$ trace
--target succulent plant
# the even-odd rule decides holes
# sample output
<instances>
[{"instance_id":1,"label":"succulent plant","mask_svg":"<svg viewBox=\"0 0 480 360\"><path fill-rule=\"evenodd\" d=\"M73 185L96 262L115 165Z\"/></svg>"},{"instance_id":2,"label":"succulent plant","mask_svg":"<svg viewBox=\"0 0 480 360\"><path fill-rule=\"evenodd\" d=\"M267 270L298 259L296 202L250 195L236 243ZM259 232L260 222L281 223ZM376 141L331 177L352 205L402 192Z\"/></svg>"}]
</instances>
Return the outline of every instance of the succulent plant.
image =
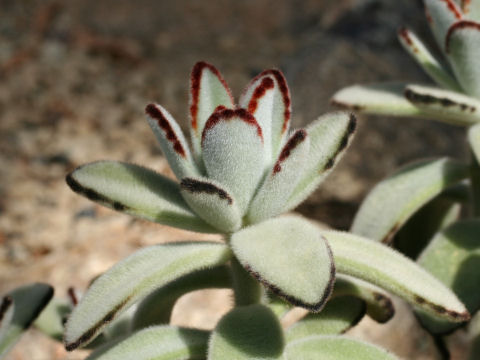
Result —
<instances>
[{"instance_id":1,"label":"succulent plant","mask_svg":"<svg viewBox=\"0 0 480 360\"><path fill-rule=\"evenodd\" d=\"M297 215L279 215L294 208L310 194L332 170L348 146L355 128L355 116L341 111L324 115L304 129L290 130L291 105L289 91L284 77L279 70L266 70L250 82L236 106L222 75L211 65L201 61L193 68L190 84L190 122L191 148L176 121L161 105L151 104L146 107L148 121L176 177L176 181L137 165L111 161L100 161L81 166L67 176L67 183L76 192L113 209L144 219L192 231L223 234L223 242L196 241L169 243L143 248L120 262L96 279L72 311L66 324L64 339L67 351L89 344L96 349L89 359L254 359L316 359L320 356L347 359L354 355L359 359L394 359L393 355L377 347L340 335L367 314L378 322L388 321L395 313L391 300L379 287L394 293L434 317L460 323L469 318L469 313L452 292L412 261L383 245L352 234L327 230ZM212 331L168 326L173 305L182 294L202 288L233 288L235 307L223 317ZM279 321L294 305L308 309L309 314L284 332Z\"/></svg>"},{"instance_id":2,"label":"succulent plant","mask_svg":"<svg viewBox=\"0 0 480 360\"><path fill-rule=\"evenodd\" d=\"M447 158L423 160L406 166L382 181L370 192L357 213L351 229L353 233L395 246L418 263L455 292L472 314L480 310L480 298L474 284L480 281L480 265L478 261L480 224L477 218L480 213L479 201L480 185L479 165L480 155L480 71L478 54L480 47L480 1L424 0L427 19L437 43L447 62L435 58L413 32L403 27L398 33L400 42L426 72L441 87L396 83L352 86L341 90L333 96L332 102L339 106L370 114L425 118L467 127L467 138L472 154L471 164ZM434 319L417 309L417 316L421 324L441 342L441 336L455 330L460 324ZM462 207L469 209L466 219L460 219ZM475 346L470 359L479 358L480 352Z\"/></svg>"}]
</instances>

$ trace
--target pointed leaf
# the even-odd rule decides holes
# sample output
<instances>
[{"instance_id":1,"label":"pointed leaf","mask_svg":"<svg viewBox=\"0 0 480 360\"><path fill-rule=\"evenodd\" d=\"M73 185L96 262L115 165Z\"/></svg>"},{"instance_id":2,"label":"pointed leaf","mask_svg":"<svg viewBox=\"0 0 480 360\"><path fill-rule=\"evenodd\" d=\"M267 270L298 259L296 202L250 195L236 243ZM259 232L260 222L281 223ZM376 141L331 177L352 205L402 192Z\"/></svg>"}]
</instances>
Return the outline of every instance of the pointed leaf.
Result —
<instances>
[{"instance_id":1,"label":"pointed leaf","mask_svg":"<svg viewBox=\"0 0 480 360\"><path fill-rule=\"evenodd\" d=\"M334 289L332 295L333 300L338 297L352 296L365 301L367 314L374 320L380 323L384 323L390 320L394 316L395 312L393 303L389 296L382 290L374 286L369 283L353 277L345 275L337 274Z\"/></svg>"},{"instance_id":2,"label":"pointed leaf","mask_svg":"<svg viewBox=\"0 0 480 360\"><path fill-rule=\"evenodd\" d=\"M253 116L243 109L230 110L224 109L215 112L208 120L205 126L202 137L202 156L207 171L208 177L221 183L231 190L238 202L239 210L244 214L263 173L264 166L263 159L263 139L262 130Z\"/></svg>"},{"instance_id":3,"label":"pointed leaf","mask_svg":"<svg viewBox=\"0 0 480 360\"><path fill-rule=\"evenodd\" d=\"M207 178L183 178L180 185L181 189L181 194L186 201L194 211L208 223L223 232L231 232L240 228L241 224L241 215L238 206L238 204L231 191L227 189L224 185Z\"/></svg>"},{"instance_id":4,"label":"pointed leaf","mask_svg":"<svg viewBox=\"0 0 480 360\"><path fill-rule=\"evenodd\" d=\"M80 302L75 308L68 320L64 339L67 350L72 350L89 342L104 328L107 323L115 319L133 304L144 298L155 290L180 277L192 272L209 267L220 265L229 260L231 254L227 246L221 243L205 242L192 242L190 243L174 243L147 247L138 251L115 265L105 273L96 279Z\"/></svg>"},{"instance_id":5,"label":"pointed leaf","mask_svg":"<svg viewBox=\"0 0 480 360\"><path fill-rule=\"evenodd\" d=\"M480 43L480 23L465 20L458 22L451 26L448 32L446 40L446 51L451 63L456 76L466 93L477 98L480 98L480 77L479 62L480 50L477 45Z\"/></svg>"},{"instance_id":6,"label":"pointed leaf","mask_svg":"<svg viewBox=\"0 0 480 360\"><path fill-rule=\"evenodd\" d=\"M457 92L419 85L408 85L405 89L405 96L409 101L420 109L425 115L429 115L435 117L439 120L456 125L468 126L476 123L480 121L480 101L476 99Z\"/></svg>"},{"instance_id":7,"label":"pointed leaf","mask_svg":"<svg viewBox=\"0 0 480 360\"><path fill-rule=\"evenodd\" d=\"M322 308L332 291L335 273L335 266L332 260L330 248L325 240L319 233L314 225L298 217L282 217L268 220L241 230L233 234L230 242L235 255L244 267L248 271L274 293L284 298L292 304L303 307L315 312Z\"/></svg>"},{"instance_id":8,"label":"pointed leaf","mask_svg":"<svg viewBox=\"0 0 480 360\"><path fill-rule=\"evenodd\" d=\"M220 320L212 334L210 341L208 353L208 360L248 360L252 359L261 360L269 360L282 359L282 354L284 345L283 332L279 322L273 312L264 305L255 305L236 307L228 313Z\"/></svg>"},{"instance_id":9,"label":"pointed leaf","mask_svg":"<svg viewBox=\"0 0 480 360\"><path fill-rule=\"evenodd\" d=\"M197 290L211 288L231 288L231 282L228 266L218 266L213 268L205 269L191 273L175 280L158 289L148 296L138 305L133 318L133 329L139 329L154 325L164 324L168 324L175 304L178 299L185 294Z\"/></svg>"},{"instance_id":10,"label":"pointed leaf","mask_svg":"<svg viewBox=\"0 0 480 360\"><path fill-rule=\"evenodd\" d=\"M438 280L414 262L392 249L380 243L345 232L318 230L327 239L331 247L338 273L352 276L374 284L400 297L408 302L438 318L442 318L457 322L462 322L468 320L470 316L464 305L458 299L455 294Z\"/></svg>"},{"instance_id":11,"label":"pointed leaf","mask_svg":"<svg viewBox=\"0 0 480 360\"><path fill-rule=\"evenodd\" d=\"M283 210L284 206L299 180L302 173L305 167L310 145L310 139L305 130L301 129L296 131L290 138L283 148L272 170L266 176L264 182L251 202L247 216L247 221L252 224L279 215Z\"/></svg>"},{"instance_id":12,"label":"pointed leaf","mask_svg":"<svg viewBox=\"0 0 480 360\"><path fill-rule=\"evenodd\" d=\"M218 106L230 107L234 106L233 98L229 89L224 79L218 70L212 65L205 62L197 62L193 68L190 81L190 115L192 143L194 152L200 163L201 156L201 139L204 127L207 120Z\"/></svg>"},{"instance_id":13,"label":"pointed leaf","mask_svg":"<svg viewBox=\"0 0 480 360\"><path fill-rule=\"evenodd\" d=\"M205 359L209 333L201 330L167 326L155 326L135 333L124 340L112 345L108 344L94 352L86 360L129 360L133 359L140 360L198 360Z\"/></svg>"},{"instance_id":14,"label":"pointed leaf","mask_svg":"<svg viewBox=\"0 0 480 360\"><path fill-rule=\"evenodd\" d=\"M342 359L369 360L394 360L398 359L394 355L379 347L354 339L342 336L311 336L311 337L289 343L285 350L285 355L284 360L295 360L299 359L304 360L338 360Z\"/></svg>"},{"instance_id":15,"label":"pointed leaf","mask_svg":"<svg viewBox=\"0 0 480 360\"><path fill-rule=\"evenodd\" d=\"M401 43L406 50L417 62L430 77L441 86L451 90L460 91L460 87L455 78L451 76L448 70L443 67L434 57L418 37L413 32L406 28L401 28L398 32L398 37Z\"/></svg>"},{"instance_id":16,"label":"pointed leaf","mask_svg":"<svg viewBox=\"0 0 480 360\"><path fill-rule=\"evenodd\" d=\"M146 108L147 119L151 128L160 144L162 150L177 178L180 179L186 176L194 176L199 174L193 159L187 142L182 132L180 127L171 114L158 104L149 104Z\"/></svg>"},{"instance_id":17,"label":"pointed leaf","mask_svg":"<svg viewBox=\"0 0 480 360\"><path fill-rule=\"evenodd\" d=\"M72 190L94 201L111 208L141 218L155 222L193 231L213 233L217 231L193 213L181 196L178 184L171 180L151 170L135 165L126 163L109 161L100 161L80 166L67 176L66 181Z\"/></svg>"},{"instance_id":18,"label":"pointed leaf","mask_svg":"<svg viewBox=\"0 0 480 360\"><path fill-rule=\"evenodd\" d=\"M264 160L267 167L270 166L279 153L284 140L287 134L290 125L291 107L290 95L286 80L281 72L277 70L266 70L254 78L247 87L240 98L239 105L244 108L256 118L262 130L264 137Z\"/></svg>"},{"instance_id":19,"label":"pointed leaf","mask_svg":"<svg viewBox=\"0 0 480 360\"><path fill-rule=\"evenodd\" d=\"M381 84L355 85L339 90L332 98L331 103L336 106L358 112L369 114L397 116L412 117L425 117L421 110L405 98L404 93L407 84L399 83L383 83Z\"/></svg>"},{"instance_id":20,"label":"pointed leaf","mask_svg":"<svg viewBox=\"0 0 480 360\"><path fill-rule=\"evenodd\" d=\"M349 114L344 112L334 112L322 116L306 128L307 132L310 138L310 145L305 167L302 175L284 208L284 211L292 209L306 199L330 173L342 157L351 142L356 126L356 120L353 114Z\"/></svg>"},{"instance_id":21,"label":"pointed leaf","mask_svg":"<svg viewBox=\"0 0 480 360\"><path fill-rule=\"evenodd\" d=\"M54 289L49 285L41 283L34 283L34 284L23 286L15 289L4 297L0 306L0 316L3 315L4 319L0 319L0 358L2 358L13 346L17 342L24 331L30 327L30 326L49 302L53 296ZM4 321L6 326L1 324Z\"/></svg>"},{"instance_id":22,"label":"pointed leaf","mask_svg":"<svg viewBox=\"0 0 480 360\"><path fill-rule=\"evenodd\" d=\"M425 250L423 251L418 260L419 264L452 290L466 306L470 313L474 313L480 309L480 294L477 290L480 279L480 244L478 240L478 236L480 232L480 220L474 219L458 222L453 224L436 235ZM420 319L424 326L430 331L434 333L446 333L459 326L445 321L442 322L420 313Z\"/></svg>"},{"instance_id":23,"label":"pointed leaf","mask_svg":"<svg viewBox=\"0 0 480 360\"><path fill-rule=\"evenodd\" d=\"M386 243L390 243L394 235L415 212L445 189L465 178L468 174L468 167L462 163L446 158L430 160L423 160L407 165L379 183L375 187L367 196L356 215L351 229L353 233L364 236L370 239Z\"/></svg>"},{"instance_id":24,"label":"pointed leaf","mask_svg":"<svg viewBox=\"0 0 480 360\"><path fill-rule=\"evenodd\" d=\"M357 324L364 316L366 309L365 302L357 298L350 296L343 296L329 300L320 313L312 313L308 314L302 319L289 327L286 333L286 339L288 343L298 340L310 337L314 335L321 335L340 334L345 332L349 329Z\"/></svg>"},{"instance_id":25,"label":"pointed leaf","mask_svg":"<svg viewBox=\"0 0 480 360\"><path fill-rule=\"evenodd\" d=\"M463 16L461 10L453 0L424 0L427 19L437 42L441 49L445 51L445 38L449 27L456 21L462 20Z\"/></svg>"}]
</instances>

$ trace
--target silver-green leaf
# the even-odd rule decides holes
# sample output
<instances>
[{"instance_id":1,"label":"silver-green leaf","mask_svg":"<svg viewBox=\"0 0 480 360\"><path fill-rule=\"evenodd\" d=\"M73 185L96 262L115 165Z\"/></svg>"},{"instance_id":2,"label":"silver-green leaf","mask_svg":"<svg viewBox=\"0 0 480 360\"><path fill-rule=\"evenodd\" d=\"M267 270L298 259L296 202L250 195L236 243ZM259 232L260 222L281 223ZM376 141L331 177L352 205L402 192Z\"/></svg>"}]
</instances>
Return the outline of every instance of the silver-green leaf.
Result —
<instances>
[{"instance_id":1,"label":"silver-green leaf","mask_svg":"<svg viewBox=\"0 0 480 360\"><path fill-rule=\"evenodd\" d=\"M67 350L72 350L78 347L83 346L95 338L109 322L115 319L133 304L146 297L155 290L180 277L198 270L223 264L230 259L231 253L227 246L221 243L205 242L184 242L167 244L148 247L140 250L118 263L97 279L93 283L70 316L66 325L66 330L64 340Z\"/></svg>"}]
</instances>

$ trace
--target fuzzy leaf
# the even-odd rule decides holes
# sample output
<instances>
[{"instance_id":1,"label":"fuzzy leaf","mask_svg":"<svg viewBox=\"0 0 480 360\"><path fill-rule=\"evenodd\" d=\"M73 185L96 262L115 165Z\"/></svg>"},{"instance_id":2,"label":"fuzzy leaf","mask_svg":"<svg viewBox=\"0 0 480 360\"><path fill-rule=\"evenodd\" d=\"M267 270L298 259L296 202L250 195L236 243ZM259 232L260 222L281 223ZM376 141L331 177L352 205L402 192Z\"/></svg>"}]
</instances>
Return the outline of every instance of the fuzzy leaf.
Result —
<instances>
[{"instance_id":1,"label":"fuzzy leaf","mask_svg":"<svg viewBox=\"0 0 480 360\"><path fill-rule=\"evenodd\" d=\"M480 307L480 294L477 290L480 279L480 244L478 240L478 235L480 232L480 220L474 219L458 222L453 224L436 235L425 250L423 251L418 260L419 264L452 290L466 306L470 313L475 313ZM420 319L425 327L430 331L434 333L446 333L460 325L447 322L440 322L430 317L420 313Z\"/></svg>"},{"instance_id":2,"label":"fuzzy leaf","mask_svg":"<svg viewBox=\"0 0 480 360\"><path fill-rule=\"evenodd\" d=\"M445 37L450 26L457 21L461 20L463 17L461 10L453 0L424 0L427 17L436 40L441 49L445 51Z\"/></svg>"},{"instance_id":3,"label":"fuzzy leaf","mask_svg":"<svg viewBox=\"0 0 480 360\"><path fill-rule=\"evenodd\" d=\"M287 216L268 220L241 230L233 234L230 242L235 255L244 267L249 272L274 293L284 298L292 304L306 308L312 311L318 311L322 308L332 291L335 273L335 266L332 260L330 248L315 226L300 218Z\"/></svg>"},{"instance_id":4,"label":"fuzzy leaf","mask_svg":"<svg viewBox=\"0 0 480 360\"><path fill-rule=\"evenodd\" d=\"M189 292L201 289L210 288L227 288L231 287L231 282L228 266L218 266L213 268L205 269L191 273L175 280L158 289L144 299L137 307L133 320L133 329L139 329L154 325L165 324L169 323L173 308L177 300L183 295Z\"/></svg>"},{"instance_id":5,"label":"fuzzy leaf","mask_svg":"<svg viewBox=\"0 0 480 360\"><path fill-rule=\"evenodd\" d=\"M283 212L283 208L289 197L300 179L299 175L303 173L310 147L310 139L305 130L297 130L290 138L283 148L272 170L266 176L264 182L251 202L247 216L247 222L253 224L278 215Z\"/></svg>"},{"instance_id":6,"label":"fuzzy leaf","mask_svg":"<svg viewBox=\"0 0 480 360\"><path fill-rule=\"evenodd\" d=\"M202 137L202 154L208 177L223 184L231 190L238 202L238 206L242 214L245 212L263 174L264 165L263 154L263 138L262 131L254 117L242 108L235 110L225 109L216 112L209 118L205 126Z\"/></svg>"},{"instance_id":7,"label":"fuzzy leaf","mask_svg":"<svg viewBox=\"0 0 480 360\"><path fill-rule=\"evenodd\" d=\"M205 359L208 341L209 332L200 330L168 326L155 326L135 333L124 340L116 343L112 345L108 344L94 352L86 360L129 360L133 359L140 360L198 360Z\"/></svg>"},{"instance_id":8,"label":"fuzzy leaf","mask_svg":"<svg viewBox=\"0 0 480 360\"><path fill-rule=\"evenodd\" d=\"M430 160L423 160L407 165L379 183L374 188L367 196L356 215L351 229L353 233L381 242L390 243L394 235L415 212L445 189L467 177L468 173L468 167L462 163L446 158Z\"/></svg>"},{"instance_id":9,"label":"fuzzy leaf","mask_svg":"<svg viewBox=\"0 0 480 360\"><path fill-rule=\"evenodd\" d=\"M407 99L421 110L425 114L442 121L456 125L468 126L480 122L480 101L476 99L457 92L431 87L418 85L408 85L405 89L405 95Z\"/></svg>"},{"instance_id":10,"label":"fuzzy leaf","mask_svg":"<svg viewBox=\"0 0 480 360\"><path fill-rule=\"evenodd\" d=\"M465 20L458 22L451 26L448 32L446 40L446 51L451 63L456 76L466 93L478 98L480 97L480 76L479 63L480 49L477 47L480 42L480 23Z\"/></svg>"},{"instance_id":11,"label":"fuzzy leaf","mask_svg":"<svg viewBox=\"0 0 480 360\"><path fill-rule=\"evenodd\" d=\"M469 128L468 133L468 139L470 147L478 163L479 161L480 163L480 123Z\"/></svg>"},{"instance_id":12,"label":"fuzzy leaf","mask_svg":"<svg viewBox=\"0 0 480 360\"><path fill-rule=\"evenodd\" d=\"M256 118L262 130L264 138L264 160L266 167L269 167L279 153L289 128L290 123L291 107L290 95L286 80L281 72L277 70L266 70L253 79L244 91L239 101L239 105L244 108Z\"/></svg>"},{"instance_id":13,"label":"fuzzy leaf","mask_svg":"<svg viewBox=\"0 0 480 360\"><path fill-rule=\"evenodd\" d=\"M287 203L284 209L285 211L294 208L311 194L317 187L330 173L342 157L351 142L356 126L356 120L353 114L349 114L344 112L335 112L324 115L308 126L306 130L310 138L310 144L309 151L303 173Z\"/></svg>"},{"instance_id":14,"label":"fuzzy leaf","mask_svg":"<svg viewBox=\"0 0 480 360\"><path fill-rule=\"evenodd\" d=\"M442 318L456 322L462 322L468 320L470 316L464 305L459 300L454 293L420 266L396 251L380 243L345 232L318 230L328 241L332 250L336 267L338 273L352 276L374 284L400 297L408 302L438 318Z\"/></svg>"},{"instance_id":15,"label":"fuzzy leaf","mask_svg":"<svg viewBox=\"0 0 480 360\"><path fill-rule=\"evenodd\" d=\"M371 318L380 323L384 323L390 320L394 316L395 312L393 303L389 296L382 290L374 286L369 283L353 277L345 275L337 274L334 289L332 294L332 298L351 296L355 297L364 301L366 305L366 312Z\"/></svg>"},{"instance_id":16,"label":"fuzzy leaf","mask_svg":"<svg viewBox=\"0 0 480 360\"><path fill-rule=\"evenodd\" d=\"M268 308L262 305L255 305L236 307L224 316L219 322L213 332L210 341L208 353L208 360L248 360L252 359L261 360L267 360L282 359L282 355L284 344L284 338L281 326L273 312Z\"/></svg>"},{"instance_id":17,"label":"fuzzy leaf","mask_svg":"<svg viewBox=\"0 0 480 360\"><path fill-rule=\"evenodd\" d=\"M399 83L380 83L382 84L356 85L344 88L334 94L331 101L333 105L343 108L349 109L353 111L369 114L412 117L425 117L421 110L405 98L404 93L407 84Z\"/></svg>"},{"instance_id":18,"label":"fuzzy leaf","mask_svg":"<svg viewBox=\"0 0 480 360\"><path fill-rule=\"evenodd\" d=\"M49 285L41 283L32 284L16 288L4 297L1 303L0 308L0 359L13 347L25 330L28 329L33 322L49 302L53 296L54 289ZM5 321L4 325L1 324ZM3 314L3 320L1 319Z\"/></svg>"},{"instance_id":19,"label":"fuzzy leaf","mask_svg":"<svg viewBox=\"0 0 480 360\"><path fill-rule=\"evenodd\" d=\"M85 295L74 309L67 322L64 341L68 351L84 345L91 341L96 335L100 333L107 323L115 319L133 304L141 300L155 290L180 277L205 268L220 265L229 260L231 254L227 246L221 243L205 242L184 242L152 246L141 249L115 265L105 273L95 280Z\"/></svg>"},{"instance_id":20,"label":"fuzzy leaf","mask_svg":"<svg viewBox=\"0 0 480 360\"><path fill-rule=\"evenodd\" d=\"M201 140L204 127L207 120L218 106L223 106L229 108L234 106L233 98L231 92L222 76L214 66L205 62L197 62L193 68L190 81L190 110L191 134L193 149L198 162L201 163Z\"/></svg>"},{"instance_id":21,"label":"fuzzy leaf","mask_svg":"<svg viewBox=\"0 0 480 360\"><path fill-rule=\"evenodd\" d=\"M286 339L288 343L315 335L321 335L340 334L345 332L359 322L364 316L366 309L365 302L355 297L349 296L343 296L329 300L320 313L312 313L308 314L302 319L289 327L286 333Z\"/></svg>"},{"instance_id":22,"label":"fuzzy leaf","mask_svg":"<svg viewBox=\"0 0 480 360\"><path fill-rule=\"evenodd\" d=\"M180 127L170 113L161 106L157 104L149 104L146 108L147 119L151 128L160 144L162 150L177 178L180 179L186 176L195 176L200 175L193 160L188 144L182 132Z\"/></svg>"},{"instance_id":23,"label":"fuzzy leaf","mask_svg":"<svg viewBox=\"0 0 480 360\"><path fill-rule=\"evenodd\" d=\"M342 336L313 336L287 344L285 351L284 360L338 360L342 359L369 360L394 360L398 359L394 355L379 347L354 339Z\"/></svg>"},{"instance_id":24,"label":"fuzzy leaf","mask_svg":"<svg viewBox=\"0 0 480 360\"><path fill-rule=\"evenodd\" d=\"M135 165L126 163L109 161L100 161L80 166L67 176L66 181L72 190L94 201L111 208L141 218L155 222L193 231L213 233L217 231L193 213L181 196L179 187L177 183L151 170Z\"/></svg>"},{"instance_id":25,"label":"fuzzy leaf","mask_svg":"<svg viewBox=\"0 0 480 360\"><path fill-rule=\"evenodd\" d=\"M406 50L417 62L428 75L441 86L451 90L460 91L460 87L455 78L450 75L449 71L444 68L434 57L418 37L413 32L406 28L401 28L398 32L398 37L402 45Z\"/></svg>"},{"instance_id":26,"label":"fuzzy leaf","mask_svg":"<svg viewBox=\"0 0 480 360\"><path fill-rule=\"evenodd\" d=\"M241 224L241 216L237 201L230 190L222 184L207 178L183 178L180 185L181 189L181 194L186 201L193 210L208 223L223 232L231 232L240 228Z\"/></svg>"}]
</instances>

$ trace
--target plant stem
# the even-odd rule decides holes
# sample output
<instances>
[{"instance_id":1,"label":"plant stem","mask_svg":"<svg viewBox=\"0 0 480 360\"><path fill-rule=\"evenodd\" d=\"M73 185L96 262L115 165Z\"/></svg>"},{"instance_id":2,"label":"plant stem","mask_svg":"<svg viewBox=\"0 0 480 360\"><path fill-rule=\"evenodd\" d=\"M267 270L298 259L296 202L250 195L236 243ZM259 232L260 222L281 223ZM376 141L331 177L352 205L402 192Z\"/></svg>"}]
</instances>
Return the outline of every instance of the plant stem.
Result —
<instances>
[{"instance_id":1,"label":"plant stem","mask_svg":"<svg viewBox=\"0 0 480 360\"><path fill-rule=\"evenodd\" d=\"M261 284L247 272L244 268L235 257L231 261L231 269L235 303L236 306L242 306L254 304L258 303L261 301L263 294L263 288Z\"/></svg>"}]
</instances>

